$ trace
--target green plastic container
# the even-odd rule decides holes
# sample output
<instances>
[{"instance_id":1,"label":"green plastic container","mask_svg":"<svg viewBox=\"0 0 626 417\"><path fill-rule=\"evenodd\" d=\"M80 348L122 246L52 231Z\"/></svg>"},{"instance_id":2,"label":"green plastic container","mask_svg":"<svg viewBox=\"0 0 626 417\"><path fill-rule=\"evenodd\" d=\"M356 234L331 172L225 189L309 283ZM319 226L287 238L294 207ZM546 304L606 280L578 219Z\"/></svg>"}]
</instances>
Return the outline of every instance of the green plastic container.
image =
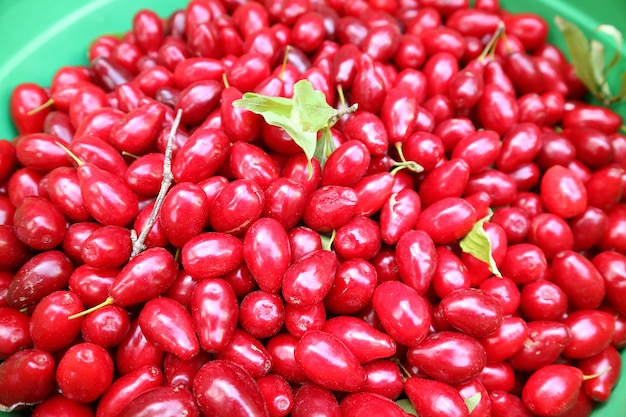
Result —
<instances>
[{"instance_id":1,"label":"green plastic container","mask_svg":"<svg viewBox=\"0 0 626 417\"><path fill-rule=\"evenodd\" d=\"M14 86L22 82L35 82L45 86L59 67L72 64L87 64L86 53L89 43L99 35L121 33L130 30L133 14L142 8L150 8L162 16L166 16L173 11L185 7L187 1L181 0L61 0L0 0L0 138L12 139L16 133L9 116L8 106L10 94ZM553 23L556 14L574 22L590 35L599 23L612 24L626 34L626 3L622 0L501 0L503 7L514 12L527 11L537 13L545 17L551 25L550 41L562 47L563 42ZM626 369L609 402L601 406L593 413L593 417L614 417L626 415ZM626 56L615 70L618 74L626 71ZM626 119L626 106L622 105L616 108ZM0 417L24 415L17 413L8 414L0 412ZM607 49L614 50L613 45L607 41ZM626 350L622 357L626 360ZM626 55L626 48L621 52Z\"/></svg>"}]
</instances>

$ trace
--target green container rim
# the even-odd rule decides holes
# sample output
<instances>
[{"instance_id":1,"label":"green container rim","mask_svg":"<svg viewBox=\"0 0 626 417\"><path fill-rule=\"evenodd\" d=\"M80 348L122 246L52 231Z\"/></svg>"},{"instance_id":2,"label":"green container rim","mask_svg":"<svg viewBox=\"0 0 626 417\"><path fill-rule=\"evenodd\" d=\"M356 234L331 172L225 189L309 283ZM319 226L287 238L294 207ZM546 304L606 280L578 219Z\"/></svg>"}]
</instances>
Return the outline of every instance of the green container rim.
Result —
<instances>
[{"instance_id":1,"label":"green container rim","mask_svg":"<svg viewBox=\"0 0 626 417\"><path fill-rule=\"evenodd\" d=\"M170 0L135 0L131 2L119 0L66 0L62 1L48 0L0 0L0 80L0 117L0 139L13 139L16 133L9 116L8 107L10 94L15 85L24 82L33 82L48 86L53 73L62 65L88 64L86 53L89 43L99 35L122 33L130 29L133 15L139 9L148 8L165 17L175 10L184 8L187 2ZM557 14L577 24L590 36L599 23L612 24L626 34L626 9L622 0L599 0L593 3L586 0L501 0L502 7L513 12L530 12L542 15L550 24L549 41L563 48L563 41L556 29L553 19ZM593 417L612 417L624 414L626 407L626 373L622 372L621 377L610 401L599 406L593 413ZM618 74L626 71L626 58L623 58L616 70ZM626 104L614 108L626 119ZM9 414L0 412L0 417L25 415L17 412ZM607 44L608 50L614 50L613 45ZM626 360L626 350L621 357ZM626 47L621 51L626 56ZM612 79L614 89L616 79Z\"/></svg>"}]
</instances>

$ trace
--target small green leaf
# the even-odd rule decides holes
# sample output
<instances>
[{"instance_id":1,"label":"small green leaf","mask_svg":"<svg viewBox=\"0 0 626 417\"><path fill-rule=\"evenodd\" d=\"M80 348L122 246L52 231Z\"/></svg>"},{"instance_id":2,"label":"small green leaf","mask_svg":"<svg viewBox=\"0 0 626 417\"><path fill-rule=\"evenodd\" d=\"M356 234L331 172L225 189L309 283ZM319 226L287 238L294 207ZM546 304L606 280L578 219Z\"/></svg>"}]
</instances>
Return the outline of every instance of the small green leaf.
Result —
<instances>
[{"instance_id":1,"label":"small green leaf","mask_svg":"<svg viewBox=\"0 0 626 417\"><path fill-rule=\"evenodd\" d=\"M268 113L275 113L280 114L288 118L290 117L293 106L293 101L290 99L282 97L274 97L247 92L243 94L242 99L236 100L232 103L234 107L244 108L253 112L264 116Z\"/></svg>"},{"instance_id":2,"label":"small green leaf","mask_svg":"<svg viewBox=\"0 0 626 417\"><path fill-rule=\"evenodd\" d=\"M309 161L314 155L317 139L317 133L313 131L304 131L298 121L293 118L294 101L288 98L267 96L254 93L245 93L242 98L233 102L233 106L247 109L262 116L267 123L284 129L290 136L303 150Z\"/></svg>"},{"instance_id":3,"label":"small green leaf","mask_svg":"<svg viewBox=\"0 0 626 417\"><path fill-rule=\"evenodd\" d=\"M280 97L268 97L250 93L245 93L242 99L233 102L233 106L245 108L255 113L262 115L266 122L271 125L283 128L289 135L303 150L309 161L314 155L317 139L317 132L303 131L300 125L291 118L291 106L292 108L291 100Z\"/></svg>"},{"instance_id":4,"label":"small green leaf","mask_svg":"<svg viewBox=\"0 0 626 417\"><path fill-rule=\"evenodd\" d=\"M313 174L312 167L310 162L314 155L315 151L317 142L317 132L307 132L300 130L300 126L294 125L291 122L287 125L276 125L283 128L293 139L299 147L303 149L309 163L308 170L309 168L309 175Z\"/></svg>"},{"instance_id":5,"label":"small green leaf","mask_svg":"<svg viewBox=\"0 0 626 417\"><path fill-rule=\"evenodd\" d=\"M559 16L555 17L555 23L562 33L566 44L567 49L571 57L576 74L589 90L592 93L597 96L599 95L598 85L595 83L595 79L590 61L590 51L589 42L583 32L575 25Z\"/></svg>"},{"instance_id":6,"label":"small green leaf","mask_svg":"<svg viewBox=\"0 0 626 417\"><path fill-rule=\"evenodd\" d=\"M493 255L490 241L483 227L484 223L490 219L492 213L490 212L487 216L477 221L473 226L470 232L466 236L461 239L460 244L462 251L467 253L488 264L490 271L495 275L502 278L502 276L496 265Z\"/></svg>"},{"instance_id":7,"label":"small green leaf","mask_svg":"<svg viewBox=\"0 0 626 417\"><path fill-rule=\"evenodd\" d=\"M312 84L307 80L300 80L294 86L294 92L292 98L266 96L249 92L244 94L242 98L233 102L233 106L247 109L262 116L267 123L284 129L304 152L309 162L309 174L312 175L311 159L314 157L317 145L317 132L325 128L329 128L331 123L336 118L338 111L329 106L323 93L314 89Z\"/></svg>"},{"instance_id":8,"label":"small green leaf","mask_svg":"<svg viewBox=\"0 0 626 417\"><path fill-rule=\"evenodd\" d=\"M605 73L605 78L609 77L608 76L608 72L618 63L621 56L621 52L623 45L623 37L620 31L615 27L611 25L605 24L597 26L596 31L603 33L611 37L615 41L616 47L616 51L611 60L606 66Z\"/></svg>"},{"instance_id":9,"label":"small green leaf","mask_svg":"<svg viewBox=\"0 0 626 417\"><path fill-rule=\"evenodd\" d=\"M467 398L464 398L464 401L468 409L469 413L470 414L471 414L481 401L481 397L482 397L480 392L478 392L473 395Z\"/></svg>"},{"instance_id":10,"label":"small green leaf","mask_svg":"<svg viewBox=\"0 0 626 417\"><path fill-rule=\"evenodd\" d=\"M314 157L319 160L321 166L323 170L325 164L329 157L335 149L335 145L332 136L332 134L329 128L325 128L322 133L322 136L317 140L315 152Z\"/></svg>"},{"instance_id":11,"label":"small green leaf","mask_svg":"<svg viewBox=\"0 0 626 417\"><path fill-rule=\"evenodd\" d=\"M321 91L315 90L310 82L306 80L300 80L294 84L293 100L292 119L300 124L303 131L313 132L317 132L323 128L328 126L331 119L338 112L326 102L326 96Z\"/></svg>"},{"instance_id":12,"label":"small green leaf","mask_svg":"<svg viewBox=\"0 0 626 417\"><path fill-rule=\"evenodd\" d=\"M609 83L610 73L619 63L624 43L623 35L616 27L606 24L598 25L594 33L598 39L588 40L581 29L574 24L556 16L555 21L557 26L562 32L573 66L577 76L595 98L607 106L615 102L626 99L626 87L622 84L620 91L617 95L613 95ZM615 51L611 58L607 60L605 45L608 37L615 45ZM600 40L599 34L603 35ZM622 75L622 80L626 78Z\"/></svg>"},{"instance_id":13,"label":"small green leaf","mask_svg":"<svg viewBox=\"0 0 626 417\"><path fill-rule=\"evenodd\" d=\"M605 69L606 57L604 45L600 42L596 40L590 40L590 62L593 75L596 85L599 86L604 97L610 97L611 93L606 78L606 73Z\"/></svg>"},{"instance_id":14,"label":"small green leaf","mask_svg":"<svg viewBox=\"0 0 626 417\"><path fill-rule=\"evenodd\" d=\"M407 413L414 416L418 416L418 415L413 405L409 399L401 399L396 401L396 405L397 404Z\"/></svg>"}]
</instances>

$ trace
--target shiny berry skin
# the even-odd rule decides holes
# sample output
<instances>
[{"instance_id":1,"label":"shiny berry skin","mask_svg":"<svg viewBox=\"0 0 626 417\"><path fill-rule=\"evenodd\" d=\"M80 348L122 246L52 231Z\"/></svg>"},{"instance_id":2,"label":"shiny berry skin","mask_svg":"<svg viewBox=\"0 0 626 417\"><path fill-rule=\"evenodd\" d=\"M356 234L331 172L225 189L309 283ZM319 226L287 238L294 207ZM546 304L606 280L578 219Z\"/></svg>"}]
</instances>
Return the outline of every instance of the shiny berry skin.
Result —
<instances>
[{"instance_id":1,"label":"shiny berry skin","mask_svg":"<svg viewBox=\"0 0 626 417\"><path fill-rule=\"evenodd\" d=\"M83 319L81 326L81 334L84 341L94 343L105 348L111 348L119 345L130 328L130 319L127 311L119 306L113 305L104 307L90 314Z\"/></svg>"},{"instance_id":2,"label":"shiny berry skin","mask_svg":"<svg viewBox=\"0 0 626 417\"><path fill-rule=\"evenodd\" d=\"M588 358L601 352L604 348L610 344L614 331L614 327L615 319L608 313L596 310L577 310L569 315L563 322L569 327L571 334L571 341L565 348L563 352L564 356L570 358L579 359Z\"/></svg>"},{"instance_id":3,"label":"shiny berry skin","mask_svg":"<svg viewBox=\"0 0 626 417\"><path fill-rule=\"evenodd\" d=\"M507 247L506 255L500 269L503 275L511 279L518 284L525 284L543 278L548 268L548 264L545 255L541 249L535 245L527 243L521 243Z\"/></svg>"},{"instance_id":4,"label":"shiny berry skin","mask_svg":"<svg viewBox=\"0 0 626 417\"><path fill-rule=\"evenodd\" d=\"M25 198L16 208L14 216L13 224L16 236L25 244L30 247L37 250L49 250L54 248L62 242L66 231L66 222L65 218L59 209L50 201L38 196L31 196Z\"/></svg>"},{"instance_id":5,"label":"shiny berry skin","mask_svg":"<svg viewBox=\"0 0 626 417\"><path fill-rule=\"evenodd\" d=\"M111 385L113 378L114 367L112 359L108 352L102 347L91 343L86 342L76 344L69 348L64 354L59 363L56 373L56 381L64 395L68 398L83 403L88 403L93 401L102 395L107 388Z\"/></svg>"},{"instance_id":6,"label":"shiny berry skin","mask_svg":"<svg viewBox=\"0 0 626 417\"><path fill-rule=\"evenodd\" d=\"M374 292L372 303L384 329L396 342L408 346L417 346L426 336L431 323L430 306L425 298L407 285L397 281L388 281L379 285ZM397 304L401 308L394 308Z\"/></svg>"},{"instance_id":7,"label":"shiny berry skin","mask_svg":"<svg viewBox=\"0 0 626 417\"><path fill-rule=\"evenodd\" d=\"M311 380L324 388L346 392L358 392L365 382L365 372L355 356L344 343L331 334L317 330L312 330L304 334L294 351L296 362Z\"/></svg>"},{"instance_id":8,"label":"shiny berry skin","mask_svg":"<svg viewBox=\"0 0 626 417\"><path fill-rule=\"evenodd\" d=\"M55 384L55 361L52 355L45 351L38 349L26 349L14 353L0 364L0 379L3 389L0 393L0 404L9 407L23 403L30 404L41 402L53 391Z\"/></svg>"},{"instance_id":9,"label":"shiny berry skin","mask_svg":"<svg viewBox=\"0 0 626 417\"><path fill-rule=\"evenodd\" d=\"M574 245L574 235L567 222L557 215L552 213L541 213L530 220L529 230L527 236L528 242L536 245L542 249L547 259L550 261L561 252L568 250L572 250Z\"/></svg>"},{"instance_id":10,"label":"shiny berry skin","mask_svg":"<svg viewBox=\"0 0 626 417\"><path fill-rule=\"evenodd\" d=\"M260 339L264 339L273 336L278 333L284 324L285 316L285 307L282 298L276 294L260 291L255 291L246 295L241 302L239 313L239 325L250 334Z\"/></svg>"},{"instance_id":11,"label":"shiny berry skin","mask_svg":"<svg viewBox=\"0 0 626 417\"><path fill-rule=\"evenodd\" d=\"M417 367L431 377L444 383L455 384L466 382L478 376L486 364L486 353L482 345L475 339L462 333L450 331L443 331L429 335L422 343L410 348L407 354L407 359L410 364Z\"/></svg>"},{"instance_id":12,"label":"shiny berry skin","mask_svg":"<svg viewBox=\"0 0 626 417\"><path fill-rule=\"evenodd\" d=\"M574 175L572 171L564 167L556 165L550 168L545 172L541 182L541 197L547 209L563 218L569 218L583 213L587 206L587 193L585 188L581 181Z\"/></svg>"},{"instance_id":13,"label":"shiny berry skin","mask_svg":"<svg viewBox=\"0 0 626 417\"><path fill-rule=\"evenodd\" d=\"M6 307L0 307L0 324L2 343L2 347L0 351L0 359L4 360L12 354L20 350L32 347L32 339L29 332L29 326L30 318L25 314L13 309Z\"/></svg>"},{"instance_id":14,"label":"shiny berry skin","mask_svg":"<svg viewBox=\"0 0 626 417\"><path fill-rule=\"evenodd\" d=\"M251 415L265 417L269 416L262 394L256 382L241 366L226 360L214 360L204 365L198 372L194 378L193 385L193 390L196 395L199 407L204 414L210 415L222 410L231 415L243 415L247 412ZM220 393L216 397L215 393ZM220 398L219 402L216 398Z\"/></svg>"},{"instance_id":15,"label":"shiny berry skin","mask_svg":"<svg viewBox=\"0 0 626 417\"><path fill-rule=\"evenodd\" d=\"M70 315L78 313L83 310L83 304L75 293L68 291L55 291L44 298L38 303L32 313L29 325L30 332L35 348L45 350L49 352L56 352L68 347L72 344L80 332L82 320L80 317L72 320L68 319Z\"/></svg>"}]
</instances>

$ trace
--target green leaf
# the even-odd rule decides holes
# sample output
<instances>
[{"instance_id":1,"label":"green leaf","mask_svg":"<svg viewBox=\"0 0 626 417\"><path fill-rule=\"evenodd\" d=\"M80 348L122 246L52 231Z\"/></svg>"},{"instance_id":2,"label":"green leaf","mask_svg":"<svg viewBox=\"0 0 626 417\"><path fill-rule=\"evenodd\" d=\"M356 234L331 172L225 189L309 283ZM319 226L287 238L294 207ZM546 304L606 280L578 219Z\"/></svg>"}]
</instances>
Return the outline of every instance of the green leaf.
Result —
<instances>
[{"instance_id":1,"label":"green leaf","mask_svg":"<svg viewBox=\"0 0 626 417\"><path fill-rule=\"evenodd\" d=\"M589 42L583 32L575 25L559 16L555 17L555 23L562 33L565 41L566 46L571 58L576 74L589 90L592 93L597 96L599 95L598 85L596 84L591 62Z\"/></svg>"},{"instance_id":2,"label":"green leaf","mask_svg":"<svg viewBox=\"0 0 626 417\"><path fill-rule=\"evenodd\" d=\"M487 216L477 221L473 226L470 232L465 237L461 239L460 244L462 251L467 253L488 264L490 271L495 275L502 278L502 276L496 265L493 255L490 241L483 227L484 223L491 218L492 213L490 212Z\"/></svg>"},{"instance_id":3,"label":"green leaf","mask_svg":"<svg viewBox=\"0 0 626 417\"><path fill-rule=\"evenodd\" d=\"M312 169L310 161L314 156L317 140L317 132L305 132L301 131L299 126L287 125L285 126L281 126L293 139L303 150L309 162L309 174L312 175Z\"/></svg>"},{"instance_id":4,"label":"green leaf","mask_svg":"<svg viewBox=\"0 0 626 417\"><path fill-rule=\"evenodd\" d=\"M337 110L329 106L323 93L314 89L311 83L307 80L300 80L294 86L294 92L292 98L266 96L254 93L245 93L242 98L233 102L233 106L246 109L261 115L268 124L283 128L304 152L309 162L309 174L312 175L311 159L314 157L317 145L317 134L319 130L330 127L330 123L338 114Z\"/></svg>"},{"instance_id":5,"label":"green leaf","mask_svg":"<svg viewBox=\"0 0 626 417\"><path fill-rule=\"evenodd\" d=\"M626 100L626 88L623 83L618 94L613 96L609 83L610 71L615 68L619 62L624 43L623 35L616 27L606 24L602 24L596 27L594 34L598 39L588 40L581 29L574 24L560 17L555 17L555 23L562 33L576 74L594 96L606 106L617 101ZM605 45L608 37L615 43L615 51L611 58L607 60ZM626 79L622 73L622 80ZM603 35L600 40L599 34Z\"/></svg>"},{"instance_id":6,"label":"green leaf","mask_svg":"<svg viewBox=\"0 0 626 417\"><path fill-rule=\"evenodd\" d=\"M616 47L616 51L609 63L606 65L605 72L605 78L607 78L610 70L618 63L621 56L621 52L623 45L623 37L620 31L615 27L611 25L605 24L597 26L596 31L603 33L611 37L615 41Z\"/></svg>"},{"instance_id":7,"label":"green leaf","mask_svg":"<svg viewBox=\"0 0 626 417\"><path fill-rule=\"evenodd\" d=\"M262 115L266 122L271 125L283 128L289 135L303 150L309 161L314 155L317 139L317 133L310 131L303 131L301 126L291 118L291 110L293 107L291 100L281 97L274 97L264 96L252 93L245 93L242 99L234 101L233 105L237 107L245 108L255 113Z\"/></svg>"},{"instance_id":8,"label":"green leaf","mask_svg":"<svg viewBox=\"0 0 626 417\"><path fill-rule=\"evenodd\" d=\"M478 392L473 395L467 398L464 398L464 401L468 409L470 415L478 405L480 403L482 396L480 392Z\"/></svg>"},{"instance_id":9,"label":"green leaf","mask_svg":"<svg viewBox=\"0 0 626 417\"><path fill-rule=\"evenodd\" d=\"M275 113L280 114L288 118L290 117L293 106L293 101L290 99L282 97L274 97L247 92L243 94L242 99L235 100L232 104L236 107L243 108L264 116L269 113Z\"/></svg>"},{"instance_id":10,"label":"green leaf","mask_svg":"<svg viewBox=\"0 0 626 417\"><path fill-rule=\"evenodd\" d=\"M332 134L329 128L324 128L321 138L317 140L315 152L314 157L319 160L321 166L323 170L325 164L329 157L336 148L332 136Z\"/></svg>"},{"instance_id":11,"label":"green leaf","mask_svg":"<svg viewBox=\"0 0 626 417\"><path fill-rule=\"evenodd\" d=\"M306 80L300 80L294 84L293 100L292 119L301 125L303 131L312 132L317 132L325 127L329 126L329 122L338 112L326 102L326 96L321 91L315 90L310 82Z\"/></svg>"},{"instance_id":12,"label":"green leaf","mask_svg":"<svg viewBox=\"0 0 626 417\"><path fill-rule=\"evenodd\" d=\"M590 62L593 75L596 85L599 86L604 97L611 97L611 92L607 83L605 65L606 62L604 45L600 42L596 40L590 40Z\"/></svg>"},{"instance_id":13,"label":"green leaf","mask_svg":"<svg viewBox=\"0 0 626 417\"><path fill-rule=\"evenodd\" d=\"M401 399L396 401L396 405L397 404L407 413L411 415L418 416L418 415L413 405L409 399Z\"/></svg>"}]
</instances>

